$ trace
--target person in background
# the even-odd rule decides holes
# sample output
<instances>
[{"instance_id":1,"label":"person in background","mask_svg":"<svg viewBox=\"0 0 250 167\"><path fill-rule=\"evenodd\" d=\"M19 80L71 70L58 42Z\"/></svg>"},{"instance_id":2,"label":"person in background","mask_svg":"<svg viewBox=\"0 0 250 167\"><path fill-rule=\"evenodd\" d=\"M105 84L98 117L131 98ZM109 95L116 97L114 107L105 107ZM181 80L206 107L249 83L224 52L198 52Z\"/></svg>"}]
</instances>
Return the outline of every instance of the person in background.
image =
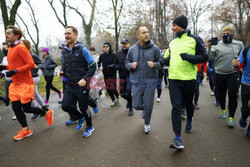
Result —
<instances>
[{"instance_id":1,"label":"person in background","mask_svg":"<svg viewBox=\"0 0 250 167\"><path fill-rule=\"evenodd\" d=\"M205 63L197 64L197 76L195 88L194 97L194 107L195 109L199 109L200 107L198 105L198 101L200 93L199 88L200 85L203 78L205 78L207 74L207 62L203 62Z\"/></svg>"},{"instance_id":2,"label":"person in background","mask_svg":"<svg viewBox=\"0 0 250 167\"><path fill-rule=\"evenodd\" d=\"M121 46L122 46L117 53L116 58L115 65L119 73L120 90L120 94L122 98L123 98L128 101L127 102L126 108L130 110L129 111L128 116L133 116L134 114L132 104L131 87L131 85L129 77L129 72L126 68L125 63L126 58L130 45L130 41L126 38L121 41Z\"/></svg>"},{"instance_id":3,"label":"person in background","mask_svg":"<svg viewBox=\"0 0 250 167\"><path fill-rule=\"evenodd\" d=\"M98 68L95 73L91 82L93 87L92 90L93 90L94 98L96 102L99 102L100 98L99 93L101 89L102 89L100 80L103 76L101 71ZM89 49L97 65L99 58L99 56L95 54L95 49L94 47L90 47Z\"/></svg>"},{"instance_id":4,"label":"person in background","mask_svg":"<svg viewBox=\"0 0 250 167\"><path fill-rule=\"evenodd\" d=\"M6 106L8 106L10 101L9 96L8 98L9 87L12 81L11 78L7 77L6 76L5 74L5 92L6 98L5 96L6 102ZM2 49L4 56L1 64L4 65L8 65L7 59L8 49L8 43L4 42L3 44L2 42ZM9 71L7 70L3 70L2 73L4 74Z\"/></svg>"},{"instance_id":5,"label":"person in background","mask_svg":"<svg viewBox=\"0 0 250 167\"><path fill-rule=\"evenodd\" d=\"M250 45L243 49L240 54L239 59L235 59L233 60L233 64L235 71L243 70L242 78L241 83L241 99L242 103L241 112L241 117L239 123L239 124L241 128L245 128L247 125L247 119L250 115ZM249 123L246 134L249 140L250 140L250 123Z\"/></svg>"},{"instance_id":6,"label":"person in background","mask_svg":"<svg viewBox=\"0 0 250 167\"><path fill-rule=\"evenodd\" d=\"M53 81L55 68L57 67L57 64L52 57L49 52L49 48L46 47L42 49L43 58L44 64L42 68L42 70L46 84L45 89L46 87L46 100L43 102L47 105L49 102L50 93L50 89L51 89L58 93L59 98L61 98L61 91L54 87L52 83Z\"/></svg>"},{"instance_id":7,"label":"person in background","mask_svg":"<svg viewBox=\"0 0 250 167\"><path fill-rule=\"evenodd\" d=\"M10 102L9 95L9 87L12 82L11 78L6 76L6 74L5 76L6 72L10 71L8 70L3 70L2 73L5 77L5 102L6 106L8 106ZM7 57L9 46L8 48L8 43L4 42L3 44L2 42L2 49L4 56L2 61L2 65L8 65ZM12 120L16 120L16 116L14 116L16 115L12 116Z\"/></svg>"},{"instance_id":8,"label":"person in background","mask_svg":"<svg viewBox=\"0 0 250 167\"><path fill-rule=\"evenodd\" d=\"M217 93L215 83L216 85L215 80L215 75L214 62L214 58L212 58L212 59L208 61L208 64L207 75L209 79L209 84L211 91L211 96L215 96L215 106L219 106L218 96Z\"/></svg>"},{"instance_id":9,"label":"person in background","mask_svg":"<svg viewBox=\"0 0 250 167\"><path fill-rule=\"evenodd\" d=\"M36 68L31 69L31 73L34 81L35 86L34 97L37 102L42 108L45 111L49 111L48 107L47 107L43 101L43 100L38 91L37 86L40 80L40 78L38 74L38 69L42 67L43 63L37 55L33 52L32 51L31 45L29 41L25 39L20 42L25 45L25 46L29 51L33 59L35 64L36 64ZM33 114L33 117L32 115L31 120L37 120L40 116L37 114ZM31 104L32 107L37 107L37 105L35 101L33 100Z\"/></svg>"},{"instance_id":10,"label":"person in background","mask_svg":"<svg viewBox=\"0 0 250 167\"><path fill-rule=\"evenodd\" d=\"M115 67L115 62L116 56L112 51L112 47L110 43L109 42L105 42L103 45L103 47L104 53L100 55L98 63L98 66L99 70L103 72L106 89L112 101L111 106L112 107L114 107L119 104L119 94L116 88L116 80L117 70Z\"/></svg>"},{"instance_id":11,"label":"person in background","mask_svg":"<svg viewBox=\"0 0 250 167\"><path fill-rule=\"evenodd\" d=\"M207 52L209 57L209 59L215 58L215 73L216 91L218 95L218 99L221 109L221 118L225 119L227 118L226 105L226 95L228 91L228 97L229 101L228 104L229 116L227 122L228 127L229 127L233 128L235 124L234 123L234 118L237 107L237 95L239 87L238 78L239 80L239 72L234 70L232 66L232 62L234 59L238 59L238 55L240 52L244 47L242 42L233 39L234 29L232 26L225 26L222 30L222 41L221 41L216 45L211 45L210 40L207 40L207 44L208 46Z\"/></svg>"},{"instance_id":12,"label":"person in background","mask_svg":"<svg viewBox=\"0 0 250 167\"><path fill-rule=\"evenodd\" d=\"M62 77L63 91L64 92L65 91L66 81L67 81L65 77ZM59 47L59 48L61 51L62 52L65 45L63 44L62 43ZM61 100L57 102L60 104L62 104L62 100ZM63 62L61 57L61 59L62 64Z\"/></svg>"},{"instance_id":13,"label":"person in background","mask_svg":"<svg viewBox=\"0 0 250 167\"><path fill-rule=\"evenodd\" d=\"M169 66L165 65L163 67L163 71L164 77L163 75L165 86L165 88L168 88L168 67ZM164 57L166 50L167 52L167 48L168 47L164 46L163 45L162 52L163 57Z\"/></svg>"},{"instance_id":14,"label":"person in background","mask_svg":"<svg viewBox=\"0 0 250 167\"><path fill-rule=\"evenodd\" d=\"M162 82L164 74L164 71L162 67L161 66L158 70L158 75L156 88L157 90L157 100L156 98L157 103L160 103L161 99L160 99L162 91ZM163 59L163 55L161 55L161 59Z\"/></svg>"}]
</instances>

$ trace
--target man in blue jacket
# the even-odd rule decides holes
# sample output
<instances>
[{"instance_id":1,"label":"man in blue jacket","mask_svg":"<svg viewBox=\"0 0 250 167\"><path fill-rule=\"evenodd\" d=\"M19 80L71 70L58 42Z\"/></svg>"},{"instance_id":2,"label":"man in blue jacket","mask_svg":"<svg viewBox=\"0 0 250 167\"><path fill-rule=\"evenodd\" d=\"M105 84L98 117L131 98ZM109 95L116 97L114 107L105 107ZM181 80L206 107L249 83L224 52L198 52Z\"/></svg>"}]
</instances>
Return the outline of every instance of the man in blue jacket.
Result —
<instances>
[{"instance_id":1,"label":"man in blue jacket","mask_svg":"<svg viewBox=\"0 0 250 167\"><path fill-rule=\"evenodd\" d=\"M149 38L149 33L147 28L143 26L139 28L136 34L138 41L137 43L130 47L125 62L126 67L130 72L130 79L132 86L132 104L134 109L138 110L142 110L141 116L144 120L144 133L146 134L150 133L151 129L150 124L151 116L153 108L155 91L156 86L157 82L157 69L161 68L160 62L161 58L161 54L159 49Z\"/></svg>"}]
</instances>

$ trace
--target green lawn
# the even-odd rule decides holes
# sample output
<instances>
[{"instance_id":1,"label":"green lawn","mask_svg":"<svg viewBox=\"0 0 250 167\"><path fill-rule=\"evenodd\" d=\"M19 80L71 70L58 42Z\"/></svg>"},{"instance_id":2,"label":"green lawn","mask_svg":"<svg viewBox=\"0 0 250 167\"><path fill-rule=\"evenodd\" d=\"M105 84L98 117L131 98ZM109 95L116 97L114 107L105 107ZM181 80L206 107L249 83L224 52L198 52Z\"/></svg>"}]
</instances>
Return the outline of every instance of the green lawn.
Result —
<instances>
[{"instance_id":1,"label":"green lawn","mask_svg":"<svg viewBox=\"0 0 250 167\"><path fill-rule=\"evenodd\" d=\"M45 87L46 84L43 76L40 76L40 80L38 84L38 90L41 96L44 96L46 92ZM62 89L62 80L60 79L56 76L54 76L53 82L53 86L60 90ZM5 79L6 78L2 78L1 80L0 78L0 91L3 97L4 95L5 97L5 90L4 92L5 86L4 87ZM55 91L51 91L52 94Z\"/></svg>"}]
</instances>

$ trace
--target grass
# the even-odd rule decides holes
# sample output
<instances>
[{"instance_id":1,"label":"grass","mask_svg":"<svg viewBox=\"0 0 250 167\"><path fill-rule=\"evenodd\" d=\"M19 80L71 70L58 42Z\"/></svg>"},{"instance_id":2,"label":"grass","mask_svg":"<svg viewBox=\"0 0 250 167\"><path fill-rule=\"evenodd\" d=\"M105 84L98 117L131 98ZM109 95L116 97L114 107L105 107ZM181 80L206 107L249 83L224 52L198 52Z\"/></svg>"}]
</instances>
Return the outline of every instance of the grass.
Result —
<instances>
[{"instance_id":1,"label":"grass","mask_svg":"<svg viewBox=\"0 0 250 167\"><path fill-rule=\"evenodd\" d=\"M38 84L38 90L40 95L43 96L46 94L46 90L45 87L46 83L44 79L44 76L39 76L40 78L40 80ZM59 90L63 89L62 88L62 80L60 79L56 76L54 76L53 82L53 86L55 87ZM5 85L4 87L5 83L4 85L5 81L5 78L1 78L3 79L0 79L0 91L3 97L4 96L5 98ZM51 91L52 94L55 91Z\"/></svg>"}]
</instances>

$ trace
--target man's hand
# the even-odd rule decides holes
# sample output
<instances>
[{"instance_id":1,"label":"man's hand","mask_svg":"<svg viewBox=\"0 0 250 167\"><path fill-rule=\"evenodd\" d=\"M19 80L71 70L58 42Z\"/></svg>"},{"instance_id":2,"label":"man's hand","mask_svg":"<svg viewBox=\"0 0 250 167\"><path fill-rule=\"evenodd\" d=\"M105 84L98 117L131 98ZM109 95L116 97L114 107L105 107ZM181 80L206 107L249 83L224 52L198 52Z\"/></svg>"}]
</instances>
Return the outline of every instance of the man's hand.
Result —
<instances>
[{"instance_id":1,"label":"man's hand","mask_svg":"<svg viewBox=\"0 0 250 167\"><path fill-rule=\"evenodd\" d=\"M0 65L0 71L2 71L6 69L6 66L2 65Z\"/></svg>"},{"instance_id":2,"label":"man's hand","mask_svg":"<svg viewBox=\"0 0 250 167\"><path fill-rule=\"evenodd\" d=\"M61 80L62 78L62 77L64 73L65 72L61 71L58 73L58 76Z\"/></svg>"},{"instance_id":3,"label":"man's hand","mask_svg":"<svg viewBox=\"0 0 250 167\"><path fill-rule=\"evenodd\" d=\"M18 71L16 69L11 71L6 72L6 76L9 77L11 77L17 73Z\"/></svg>"},{"instance_id":4,"label":"man's hand","mask_svg":"<svg viewBox=\"0 0 250 167\"><path fill-rule=\"evenodd\" d=\"M132 69L136 69L137 65L137 62L133 62L131 67Z\"/></svg>"},{"instance_id":5,"label":"man's hand","mask_svg":"<svg viewBox=\"0 0 250 167\"><path fill-rule=\"evenodd\" d=\"M147 62L149 67L152 68L154 68L155 64L153 63L155 62L149 61Z\"/></svg>"},{"instance_id":6,"label":"man's hand","mask_svg":"<svg viewBox=\"0 0 250 167\"><path fill-rule=\"evenodd\" d=\"M233 62L233 66L236 67L237 67L241 64L239 64L239 59L235 59L231 62Z\"/></svg>"},{"instance_id":7,"label":"man's hand","mask_svg":"<svg viewBox=\"0 0 250 167\"><path fill-rule=\"evenodd\" d=\"M78 85L83 87L84 86L86 85L86 81L83 79L81 79L78 83Z\"/></svg>"},{"instance_id":8,"label":"man's hand","mask_svg":"<svg viewBox=\"0 0 250 167\"><path fill-rule=\"evenodd\" d=\"M185 53L181 53L180 55L182 59L183 60L184 60L188 61L190 56L189 54Z\"/></svg>"},{"instance_id":9,"label":"man's hand","mask_svg":"<svg viewBox=\"0 0 250 167\"><path fill-rule=\"evenodd\" d=\"M208 47L211 48L212 46L210 42L210 40L207 40L206 42Z\"/></svg>"},{"instance_id":10,"label":"man's hand","mask_svg":"<svg viewBox=\"0 0 250 167\"><path fill-rule=\"evenodd\" d=\"M98 69L101 71L103 71L103 68L101 67Z\"/></svg>"}]
</instances>

